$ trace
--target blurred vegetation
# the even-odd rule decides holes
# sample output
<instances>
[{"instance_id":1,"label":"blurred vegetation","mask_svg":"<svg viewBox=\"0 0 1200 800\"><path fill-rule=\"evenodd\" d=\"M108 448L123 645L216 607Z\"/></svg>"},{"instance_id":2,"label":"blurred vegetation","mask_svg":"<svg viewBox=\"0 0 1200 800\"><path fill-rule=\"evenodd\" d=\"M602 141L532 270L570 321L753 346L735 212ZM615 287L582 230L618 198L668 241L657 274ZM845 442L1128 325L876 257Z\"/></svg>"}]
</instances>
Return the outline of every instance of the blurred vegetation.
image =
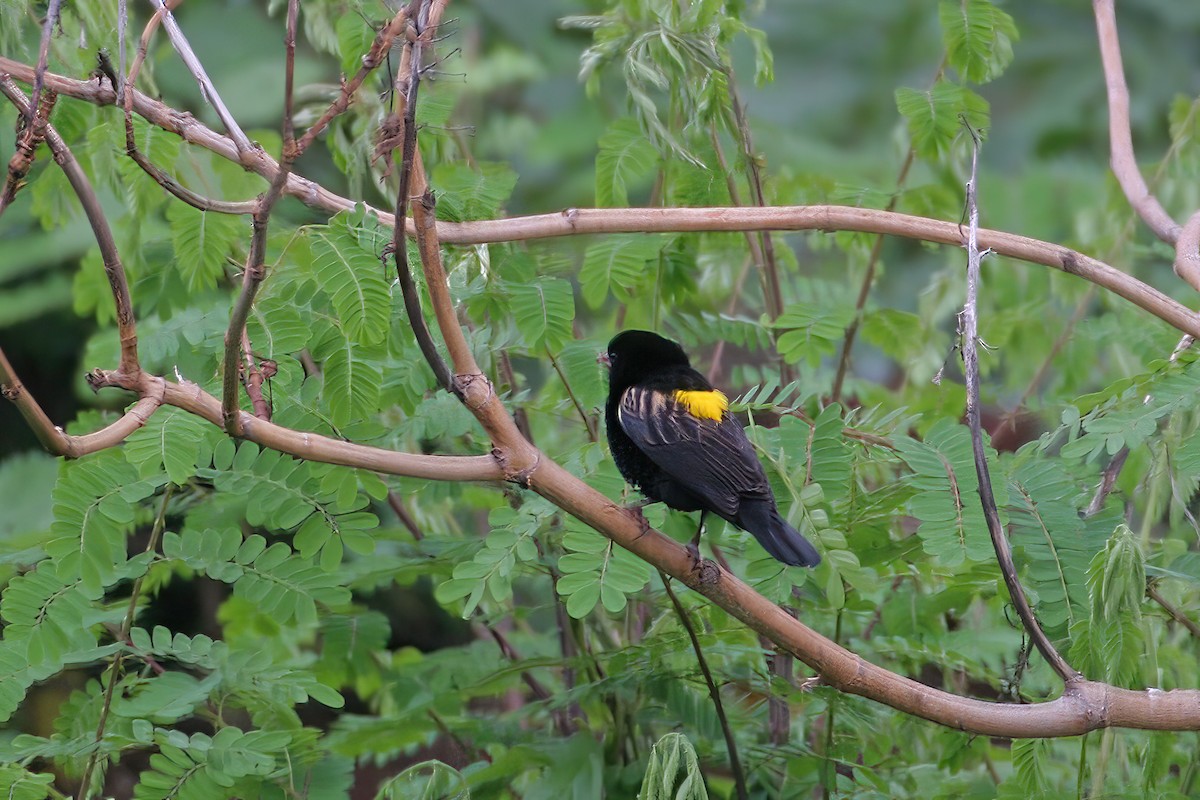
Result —
<instances>
[{"instance_id":1,"label":"blurred vegetation","mask_svg":"<svg viewBox=\"0 0 1200 800\"><path fill-rule=\"evenodd\" d=\"M542 500L510 487L440 484L309 463L236 442L176 409L163 409L122 448L67 462L41 454L18 413L0 404L0 713L0 785L19 798L72 795L90 758L93 796L180 797L730 797L735 790L726 744L683 624L650 568ZM1109 174L1105 89L1089 8L1073 1L822 3L517 0L450 4L436 72L421 90L421 147L444 219L481 219L595 206L753 203L752 151L769 205L839 203L959 220L968 152L957 114L986 129L979 184L983 225L1060 243L1105 260L1194 306L1194 296L1171 272L1172 252L1140 226ZM772 235L784 313L774 320L745 236L727 234L590 237L447 249L452 286L480 361L546 452L615 500L633 500L583 418L596 421L607 387L593 356L620 327L652 327L680 340L738 401L788 516L827 556L818 570L783 570L740 531L711 524L708 536L738 575L862 657L951 691L1001 702L1046 700L1060 688L1011 615L977 506L952 332L965 293L961 250L886 239L839 404L830 395L875 236L817 232ZM1050 636L1087 677L1139 688L1200 686L1196 640L1144 597L1145 579L1186 616L1200 615L1200 562L1194 496L1199 479L1200 367L1190 352L1168 364L1180 334L1120 299L1041 266L988 258L980 305L984 385L996 488L1025 585ZM762 642L682 587L677 590L719 683L752 797L1190 797L1199 792L1196 734L1110 731L1059 741L1012 741L965 735L820 686L806 690L769 667ZM389 236L361 209L329 219L288 198L272 216L268 276L249 327L256 350L280 364L269 390L279 424L412 452L487 453L487 437L453 397L437 392L378 257ZM198 212L172 199L126 159L120 113L62 97L52 118L101 193L131 279L144 367L217 388L222 337L249 238L247 221ZM26 187L0 220L0 346L55 422L78 434L113 420L128 398L86 390L82 373L118 360L111 298L79 204L43 147ZM1198 104L1200 4L1131 0L1117 8L1137 148L1151 187L1178 221L1200 206ZM226 103L258 143L280 152L283 4L183 3L176 15ZM304 0L297 72L298 125L303 129L325 108L391 11L380 2ZM395 62L379 71L296 171L343 195L388 209L396 180L371 153ZM139 122L139 144L184 184L214 198L247 200L266 189L261 178ZM84 79L100 46L117 53L116 2L65 4L49 69ZM138 88L220 129L162 32L156 35ZM0 0L0 54L34 64L44 4ZM1081 519L1108 458L1128 445L1129 459L1101 514ZM695 518L650 507L649 521L683 540ZM126 643L114 638L140 575L139 615ZM13 153L16 112L0 106L0 155ZM357 281L371 299L357 315L334 289ZM848 438L843 425L889 440L894 450ZM969 503L955 519L947 465ZM983 26L955 32L964 12ZM133 36L148 14L133 6Z\"/></svg>"}]
</instances>

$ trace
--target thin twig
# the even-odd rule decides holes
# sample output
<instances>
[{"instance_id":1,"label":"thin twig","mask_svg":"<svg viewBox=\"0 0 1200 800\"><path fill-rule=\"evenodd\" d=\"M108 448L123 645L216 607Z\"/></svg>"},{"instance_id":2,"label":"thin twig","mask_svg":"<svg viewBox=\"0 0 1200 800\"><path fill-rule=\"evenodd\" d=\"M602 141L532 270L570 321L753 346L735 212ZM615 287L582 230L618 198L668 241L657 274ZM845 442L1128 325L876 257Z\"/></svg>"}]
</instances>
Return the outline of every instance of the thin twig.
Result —
<instances>
[{"instance_id":1,"label":"thin twig","mask_svg":"<svg viewBox=\"0 0 1200 800\"><path fill-rule=\"evenodd\" d=\"M547 346L546 353L553 368L563 385L570 400L584 424L590 441L594 443L599 441L599 435L597 422L586 411L576 396L559 362Z\"/></svg>"},{"instance_id":2,"label":"thin twig","mask_svg":"<svg viewBox=\"0 0 1200 800\"><path fill-rule=\"evenodd\" d=\"M419 526L416 520L406 506L398 492L389 488L387 494L387 502L400 521L413 537L415 541L420 541L424 539L424 535Z\"/></svg>"},{"instance_id":3,"label":"thin twig","mask_svg":"<svg viewBox=\"0 0 1200 800\"><path fill-rule=\"evenodd\" d=\"M736 740L726 714L720 692L708 664L691 618L671 587L670 580L666 574L660 571L659 575L665 590L689 638L720 724L725 740L736 789L739 800L748 800L749 796L745 777L738 754Z\"/></svg>"},{"instance_id":4,"label":"thin twig","mask_svg":"<svg viewBox=\"0 0 1200 800\"><path fill-rule=\"evenodd\" d=\"M48 4L40 41L37 65L33 81L32 100L25 114L27 127L33 127L34 117L36 111L40 105L43 88L45 84L45 77L48 66L49 49L54 27L59 21L59 13L62 0L51 0Z\"/></svg>"},{"instance_id":5,"label":"thin twig","mask_svg":"<svg viewBox=\"0 0 1200 800\"><path fill-rule=\"evenodd\" d=\"M977 242L979 212L977 202L977 171L979 144L974 131L968 128L973 140L970 180L967 184L968 238L967 243L968 260L966 300L961 317L962 327L961 336L966 388L966 416L971 435L973 455L978 479L978 489L985 519L1010 598L1029 635L1043 657L1068 686L1080 679L1080 674L1070 666L1053 645L1038 623L1021 586L999 515L993 491L984 447L980 411L978 349L978 292L982 255Z\"/></svg>"},{"instance_id":6,"label":"thin twig","mask_svg":"<svg viewBox=\"0 0 1200 800\"><path fill-rule=\"evenodd\" d=\"M1083 513L1085 519L1094 516L1102 510L1108 496L1114 488L1116 481L1126 462L1130 451L1127 446L1123 446L1109 461L1102 472L1101 479L1091 500Z\"/></svg>"},{"instance_id":7,"label":"thin twig","mask_svg":"<svg viewBox=\"0 0 1200 800\"><path fill-rule=\"evenodd\" d=\"M401 127L402 155L394 219L402 221L406 219L410 200L410 189L417 156L416 143L417 135L415 118L422 65L422 24L427 15L425 0L415 0L414 9L416 35L406 42L400 69L397 74L397 95L404 106L392 116L391 125ZM433 339L425 320L418 289L413 278L408 259L405 225L401 224L393 227L392 253L409 323L422 353L434 373L440 387L448 391L452 389L452 376Z\"/></svg>"},{"instance_id":8,"label":"thin twig","mask_svg":"<svg viewBox=\"0 0 1200 800\"><path fill-rule=\"evenodd\" d=\"M510 357L507 350L502 348L496 355L496 364L500 377L507 386L501 389L508 392L515 396L517 383ZM527 411L523 405L512 403L512 415L519 430L528 441L534 441Z\"/></svg>"},{"instance_id":9,"label":"thin twig","mask_svg":"<svg viewBox=\"0 0 1200 800\"><path fill-rule=\"evenodd\" d=\"M483 623L483 627L490 634L505 657L514 664L520 664L521 656L503 634L495 625ZM521 670L521 678L537 700L548 705L554 696L529 670ZM551 717L559 735L565 738L569 737L575 733L575 727L569 715L564 708L550 708Z\"/></svg>"},{"instance_id":10,"label":"thin twig","mask_svg":"<svg viewBox=\"0 0 1200 800\"><path fill-rule=\"evenodd\" d=\"M297 152L303 153L330 122L348 108L356 92L372 71L385 60L395 38L406 26L408 19L408 11L406 7L400 9L390 22L379 30L373 43L367 54L362 57L360 70L348 81L344 81L337 97L328 108L297 142Z\"/></svg>"},{"instance_id":11,"label":"thin twig","mask_svg":"<svg viewBox=\"0 0 1200 800\"><path fill-rule=\"evenodd\" d=\"M1188 617L1177 607L1164 598L1159 591L1154 581L1147 584L1146 593L1148 597L1160 606L1178 623L1188 630L1192 636L1200 638L1200 624Z\"/></svg>"},{"instance_id":12,"label":"thin twig","mask_svg":"<svg viewBox=\"0 0 1200 800\"><path fill-rule=\"evenodd\" d=\"M1168 244L1175 244L1181 228L1163 208L1155 195L1151 193L1137 165L1132 139L1129 109L1129 94L1124 74L1115 15L1115 0L1092 0L1108 100L1111 166L1125 196L1137 213L1157 237ZM1193 287L1200 291L1200 283L1193 283Z\"/></svg>"},{"instance_id":13,"label":"thin twig","mask_svg":"<svg viewBox=\"0 0 1200 800\"><path fill-rule=\"evenodd\" d=\"M46 122L44 128L45 140L76 194L92 228L101 257L114 302L120 347L120 370L134 378L141 370L138 359L136 328L126 275L106 215L90 181L65 142L50 123ZM0 67L0 91L24 113L29 114L32 107L29 100Z\"/></svg>"},{"instance_id":14,"label":"thin twig","mask_svg":"<svg viewBox=\"0 0 1200 800\"><path fill-rule=\"evenodd\" d=\"M297 156L293 117L294 56L299 10L299 0L289 0L285 36L285 109L283 123L283 148L278 170L268 190L259 200L252 216L252 234L241 291L235 303L224 339L224 363L222 403L226 431L231 435L240 436L239 376L245 374L245 385L258 417L268 419L271 411L261 394L262 374L253 368L243 373L238 367L243 352L247 358L252 358L246 331L246 325L258 289L266 275L265 264L268 228L272 209L281 196L293 163ZM164 22L170 18L168 11L164 16Z\"/></svg>"},{"instance_id":15,"label":"thin twig","mask_svg":"<svg viewBox=\"0 0 1200 800\"><path fill-rule=\"evenodd\" d=\"M254 149L252 144L224 103L175 19L169 7L161 0L150 0L161 16L161 23L172 45L198 84L204 99L216 112L239 153L245 153Z\"/></svg>"},{"instance_id":16,"label":"thin twig","mask_svg":"<svg viewBox=\"0 0 1200 800\"><path fill-rule=\"evenodd\" d=\"M118 651L114 656L108 672L106 689L98 720L94 739L96 746L89 755L84 769L78 794L79 800L84 800L91 795L90 787L91 778L102 752L99 746L103 739L108 716L114 699L124 655L123 651ZM145 573L134 580L126 612L116 638L118 642L128 643L137 609L145 576ZM175 485L168 483L164 490L158 513L154 521L145 552L152 553L156 551L160 537L164 529L167 509Z\"/></svg>"}]
</instances>

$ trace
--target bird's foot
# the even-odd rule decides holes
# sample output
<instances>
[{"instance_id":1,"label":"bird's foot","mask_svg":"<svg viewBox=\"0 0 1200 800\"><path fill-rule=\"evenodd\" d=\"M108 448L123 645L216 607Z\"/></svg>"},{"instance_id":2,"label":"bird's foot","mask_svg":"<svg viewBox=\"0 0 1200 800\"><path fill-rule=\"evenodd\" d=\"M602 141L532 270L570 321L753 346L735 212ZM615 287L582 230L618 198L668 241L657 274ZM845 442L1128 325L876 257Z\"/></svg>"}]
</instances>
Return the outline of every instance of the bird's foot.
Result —
<instances>
[{"instance_id":1,"label":"bird's foot","mask_svg":"<svg viewBox=\"0 0 1200 800\"><path fill-rule=\"evenodd\" d=\"M693 571L698 571L701 569L703 562L699 549L698 541L692 540L686 546L686 551L691 558L693 563L692 567Z\"/></svg>"},{"instance_id":2,"label":"bird's foot","mask_svg":"<svg viewBox=\"0 0 1200 800\"><path fill-rule=\"evenodd\" d=\"M625 506L623 510L639 525L640 531L638 538L647 534L651 530L651 526L649 522L646 518L642 510L648 503L644 502L639 502Z\"/></svg>"}]
</instances>

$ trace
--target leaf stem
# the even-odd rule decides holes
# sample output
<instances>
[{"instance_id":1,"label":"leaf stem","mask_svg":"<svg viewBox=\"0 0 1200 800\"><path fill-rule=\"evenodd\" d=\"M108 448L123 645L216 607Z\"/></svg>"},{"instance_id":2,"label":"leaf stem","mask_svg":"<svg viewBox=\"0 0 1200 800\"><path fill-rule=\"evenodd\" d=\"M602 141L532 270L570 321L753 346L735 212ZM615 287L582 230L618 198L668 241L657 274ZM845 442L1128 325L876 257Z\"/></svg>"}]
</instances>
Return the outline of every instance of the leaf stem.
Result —
<instances>
[{"instance_id":1,"label":"leaf stem","mask_svg":"<svg viewBox=\"0 0 1200 800\"><path fill-rule=\"evenodd\" d=\"M115 655L107 673L107 683L94 738L95 746L90 755L84 769L78 794L79 800L86 800L91 795L90 788L91 779L101 754L101 744L114 697L124 656L124 652L118 651ZM144 572L134 582L131 590L129 602L118 633L116 637L119 642L128 643L136 612L145 576ZM168 483L164 490L158 513L155 518L145 552L152 553L156 550L164 528L168 505L174 491L174 484Z\"/></svg>"}]
</instances>

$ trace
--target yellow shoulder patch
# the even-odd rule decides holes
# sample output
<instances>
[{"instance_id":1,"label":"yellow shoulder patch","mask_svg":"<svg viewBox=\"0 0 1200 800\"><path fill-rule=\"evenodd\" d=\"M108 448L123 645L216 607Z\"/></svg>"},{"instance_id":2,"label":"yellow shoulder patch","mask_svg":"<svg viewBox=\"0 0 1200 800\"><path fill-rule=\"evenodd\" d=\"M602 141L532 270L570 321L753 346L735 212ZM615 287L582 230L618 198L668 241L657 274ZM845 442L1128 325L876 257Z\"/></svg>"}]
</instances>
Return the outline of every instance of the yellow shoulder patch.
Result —
<instances>
[{"instance_id":1,"label":"yellow shoulder patch","mask_svg":"<svg viewBox=\"0 0 1200 800\"><path fill-rule=\"evenodd\" d=\"M716 390L706 391L696 390L676 390L673 398L688 411L694 417L720 421L730 405L727 398L722 392Z\"/></svg>"}]
</instances>

